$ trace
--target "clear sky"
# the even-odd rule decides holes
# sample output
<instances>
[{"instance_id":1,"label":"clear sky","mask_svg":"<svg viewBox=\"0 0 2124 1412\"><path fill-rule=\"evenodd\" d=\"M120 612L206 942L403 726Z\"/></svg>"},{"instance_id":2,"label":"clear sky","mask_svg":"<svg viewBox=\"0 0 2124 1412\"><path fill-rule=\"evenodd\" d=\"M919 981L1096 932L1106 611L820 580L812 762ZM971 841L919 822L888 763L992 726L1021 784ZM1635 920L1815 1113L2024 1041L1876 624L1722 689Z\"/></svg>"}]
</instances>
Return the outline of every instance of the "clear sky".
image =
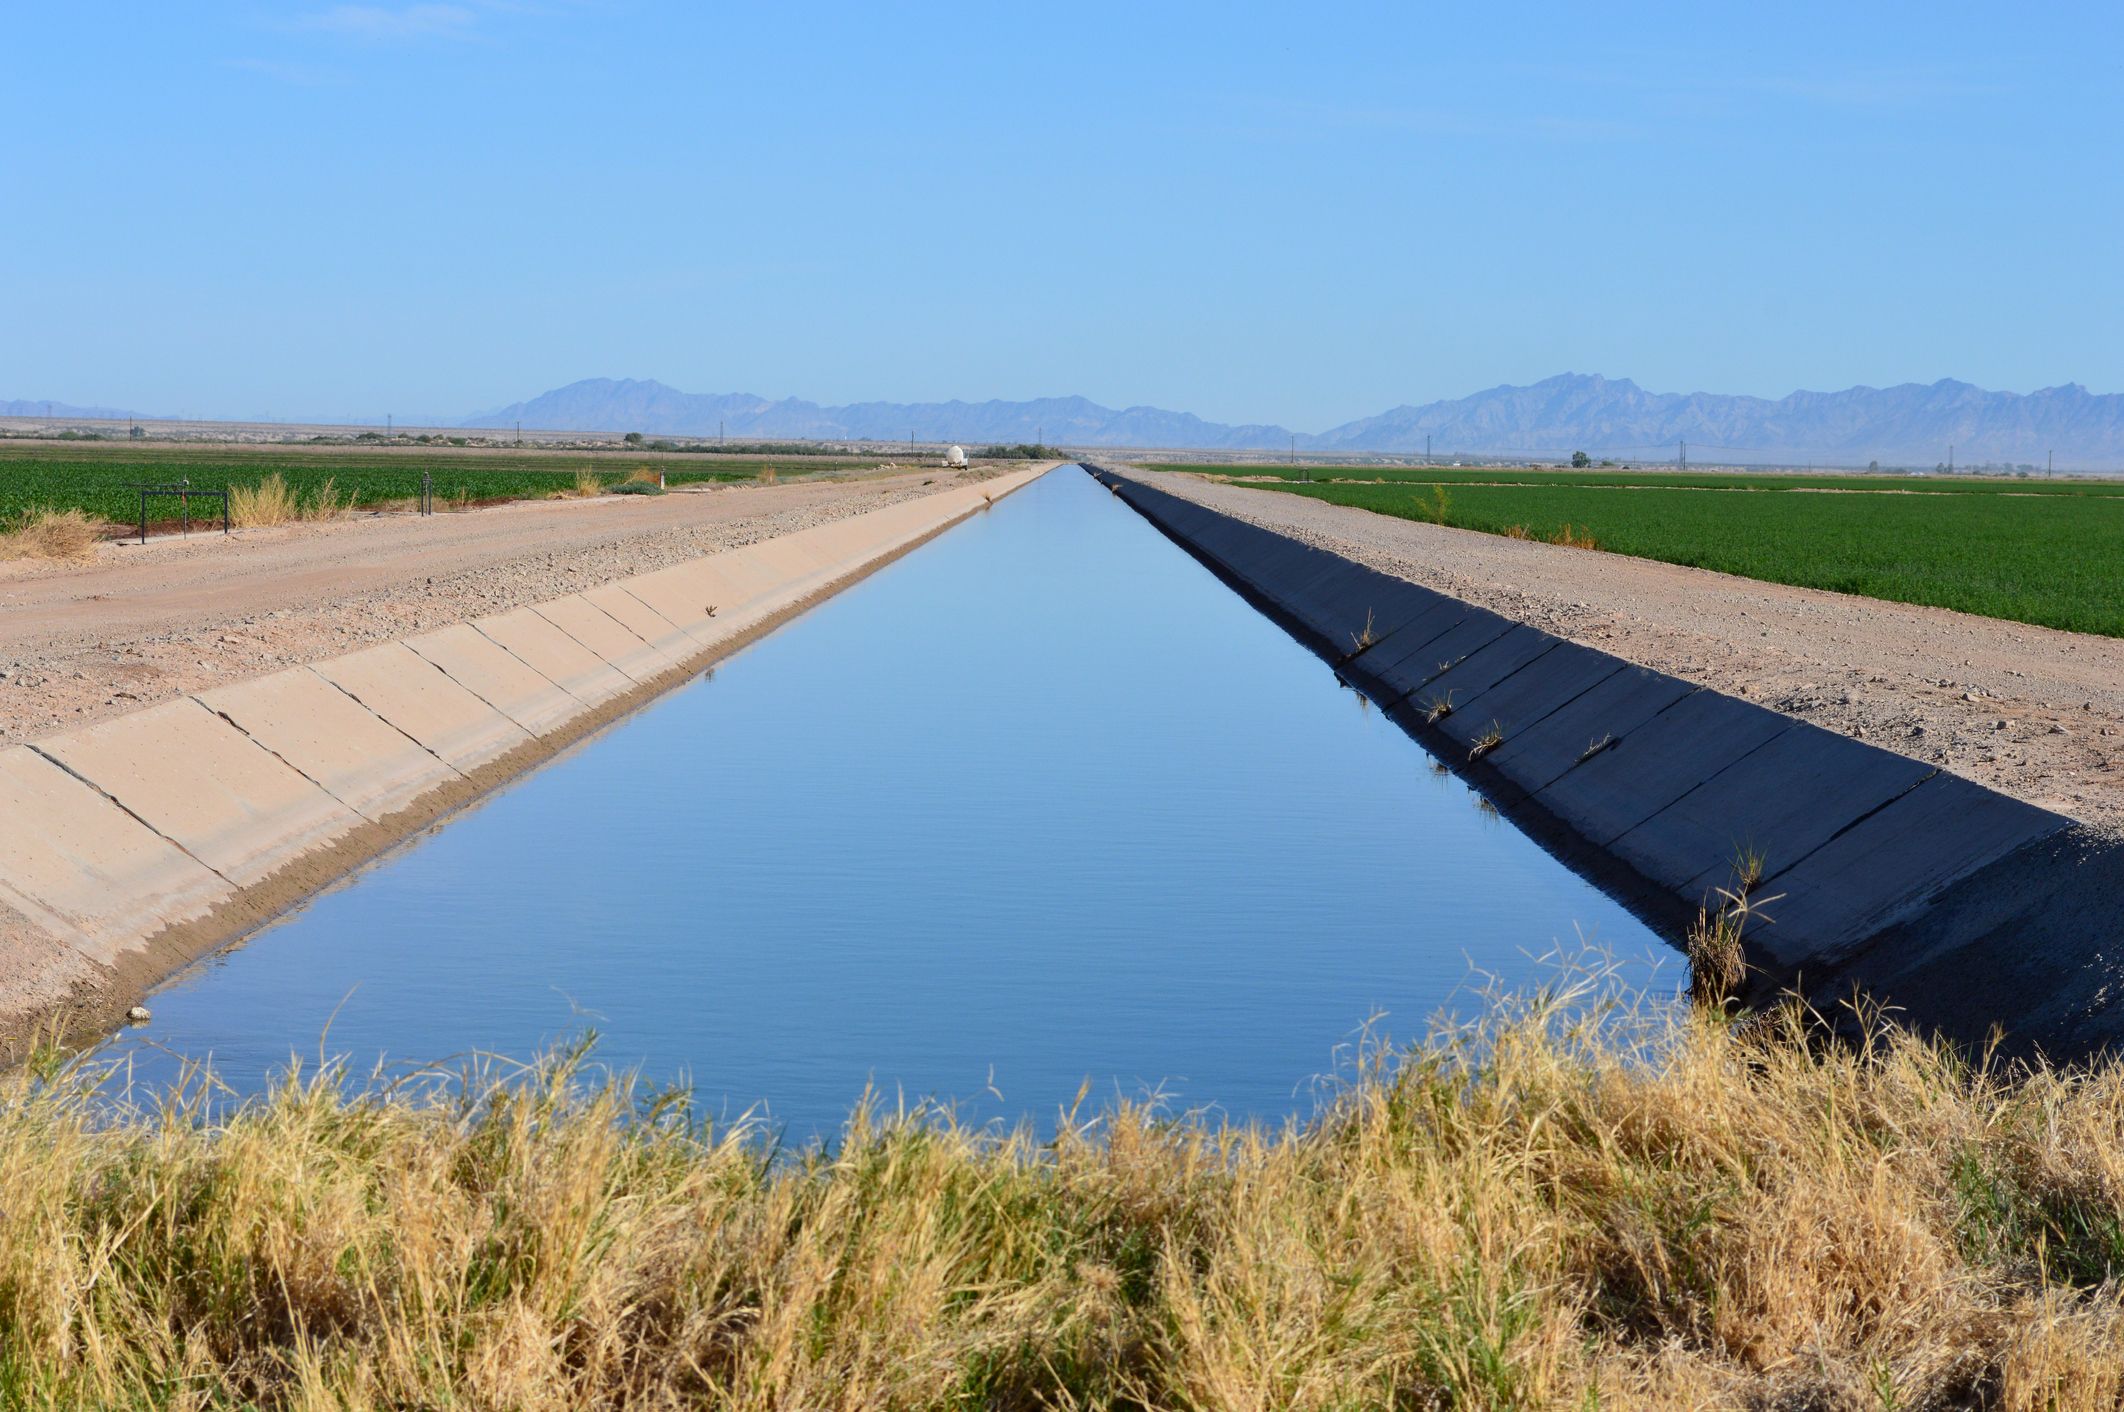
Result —
<instances>
[{"instance_id":1,"label":"clear sky","mask_svg":"<svg viewBox=\"0 0 2124 1412\"><path fill-rule=\"evenodd\" d=\"M685 389L848 401L1068 395L1316 429L1386 408L1574 370L1628 376L1657 391L1784 392L1953 377L2019 392L2067 381L2124 391L2124 8L2106 4L812 6L614 3L10 4L0 110L9 152L0 210L0 394L200 415L468 414L586 376L651 376Z\"/></svg>"}]
</instances>

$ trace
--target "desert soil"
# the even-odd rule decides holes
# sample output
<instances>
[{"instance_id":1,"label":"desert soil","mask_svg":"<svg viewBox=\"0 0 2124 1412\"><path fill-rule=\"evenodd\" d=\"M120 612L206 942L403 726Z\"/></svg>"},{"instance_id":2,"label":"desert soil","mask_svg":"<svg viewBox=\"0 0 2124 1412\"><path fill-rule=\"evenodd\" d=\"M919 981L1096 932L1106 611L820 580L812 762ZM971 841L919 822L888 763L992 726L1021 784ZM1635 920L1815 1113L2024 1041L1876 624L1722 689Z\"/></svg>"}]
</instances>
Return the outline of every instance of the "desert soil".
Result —
<instances>
[{"instance_id":1,"label":"desert soil","mask_svg":"<svg viewBox=\"0 0 2124 1412\"><path fill-rule=\"evenodd\" d=\"M790 532L993 474L979 469L675 490L667 495L515 503L424 518L404 513L359 515L340 521L102 546L90 565L0 561L0 745L28 740L175 696L578 590Z\"/></svg>"},{"instance_id":2,"label":"desert soil","mask_svg":"<svg viewBox=\"0 0 2124 1412\"><path fill-rule=\"evenodd\" d=\"M1166 473L1155 483L1196 501L1618 656L1729 693L1946 769L2009 794L2105 828L2124 827L2124 641L1754 580L1602 552L1575 549L1410 521L1294 495Z\"/></svg>"}]
</instances>

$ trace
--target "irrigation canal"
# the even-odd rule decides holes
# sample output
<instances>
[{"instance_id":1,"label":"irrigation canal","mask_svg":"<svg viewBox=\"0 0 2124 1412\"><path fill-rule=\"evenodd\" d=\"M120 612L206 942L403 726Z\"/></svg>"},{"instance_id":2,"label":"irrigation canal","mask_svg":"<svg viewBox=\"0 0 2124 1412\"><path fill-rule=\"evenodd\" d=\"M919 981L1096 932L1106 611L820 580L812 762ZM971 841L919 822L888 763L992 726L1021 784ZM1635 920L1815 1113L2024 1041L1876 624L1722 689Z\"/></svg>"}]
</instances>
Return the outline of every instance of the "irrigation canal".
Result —
<instances>
[{"instance_id":1,"label":"irrigation canal","mask_svg":"<svg viewBox=\"0 0 2124 1412\"><path fill-rule=\"evenodd\" d=\"M494 1051L517 1057L595 1029L601 1061L692 1084L711 1113L761 1109L797 1139L833 1129L868 1083L893 1096L950 1098L977 1117L1048 1117L1091 1081L1094 1100L1159 1091L1173 1104L1269 1118L1302 1111L1362 1028L1410 1039L1442 1010L1470 1011L1483 983L1534 984L1588 940L1643 990L1668 993L1684 980L1680 959L1625 910L1524 838L1274 625L1083 472L1063 467L767 636L724 663L238 945L191 967L149 998L155 1020L108 1043L150 1085L202 1057L237 1091L255 1090L294 1056L344 1055L359 1069Z\"/></svg>"}]
</instances>

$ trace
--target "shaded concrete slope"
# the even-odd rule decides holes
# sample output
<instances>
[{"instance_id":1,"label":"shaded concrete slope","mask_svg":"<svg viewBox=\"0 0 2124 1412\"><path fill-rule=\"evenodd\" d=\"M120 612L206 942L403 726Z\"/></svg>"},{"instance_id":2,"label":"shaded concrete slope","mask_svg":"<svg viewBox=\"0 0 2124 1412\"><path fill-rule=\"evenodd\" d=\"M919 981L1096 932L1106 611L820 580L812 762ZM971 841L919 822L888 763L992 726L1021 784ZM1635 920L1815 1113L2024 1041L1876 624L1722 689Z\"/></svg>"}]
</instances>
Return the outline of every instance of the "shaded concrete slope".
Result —
<instances>
[{"instance_id":1,"label":"shaded concrete slope","mask_svg":"<svg viewBox=\"0 0 2124 1412\"><path fill-rule=\"evenodd\" d=\"M1760 874L1749 895L1766 900L1744 936L1759 997L1794 987L1828 1009L1856 988L1955 1038L1979 1043L1998 1025L2011 1045L2074 1058L2108 1045L2120 1025L2110 990L2124 973L2124 856L2116 839L1924 764L1572 642L1168 493L1144 475L1094 464L1093 475L1248 596L1575 867L1614 889L1672 937L1746 867Z\"/></svg>"},{"instance_id":2,"label":"shaded concrete slope","mask_svg":"<svg viewBox=\"0 0 2124 1412\"><path fill-rule=\"evenodd\" d=\"M1032 469L923 497L600 587L172 701L0 752L0 1042L17 1051L28 1032L51 1020L77 1033L106 1021L143 987L191 957L232 938L795 612L1038 476Z\"/></svg>"}]
</instances>

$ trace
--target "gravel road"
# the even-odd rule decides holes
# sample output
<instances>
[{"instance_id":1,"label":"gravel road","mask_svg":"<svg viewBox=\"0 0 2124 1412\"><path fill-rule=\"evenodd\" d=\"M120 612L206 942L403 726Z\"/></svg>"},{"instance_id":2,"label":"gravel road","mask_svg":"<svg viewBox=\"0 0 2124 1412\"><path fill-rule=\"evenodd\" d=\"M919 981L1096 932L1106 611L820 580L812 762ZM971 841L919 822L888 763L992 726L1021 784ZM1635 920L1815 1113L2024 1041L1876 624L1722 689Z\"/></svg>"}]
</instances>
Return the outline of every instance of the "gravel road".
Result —
<instances>
[{"instance_id":1,"label":"gravel road","mask_svg":"<svg viewBox=\"0 0 2124 1412\"><path fill-rule=\"evenodd\" d=\"M0 745L37 737L167 698L573 591L843 517L992 474L980 469L680 490L664 495L518 503L424 518L402 513L361 515L343 521L103 546L90 566L0 561Z\"/></svg>"},{"instance_id":2,"label":"gravel road","mask_svg":"<svg viewBox=\"0 0 2124 1412\"><path fill-rule=\"evenodd\" d=\"M2008 794L2106 828L2124 827L2124 641L1759 581L1602 552L1579 550L1414 522L1297 496L1169 473L1155 476L1162 488L1618 656L1733 694L1957 773Z\"/></svg>"}]
</instances>

